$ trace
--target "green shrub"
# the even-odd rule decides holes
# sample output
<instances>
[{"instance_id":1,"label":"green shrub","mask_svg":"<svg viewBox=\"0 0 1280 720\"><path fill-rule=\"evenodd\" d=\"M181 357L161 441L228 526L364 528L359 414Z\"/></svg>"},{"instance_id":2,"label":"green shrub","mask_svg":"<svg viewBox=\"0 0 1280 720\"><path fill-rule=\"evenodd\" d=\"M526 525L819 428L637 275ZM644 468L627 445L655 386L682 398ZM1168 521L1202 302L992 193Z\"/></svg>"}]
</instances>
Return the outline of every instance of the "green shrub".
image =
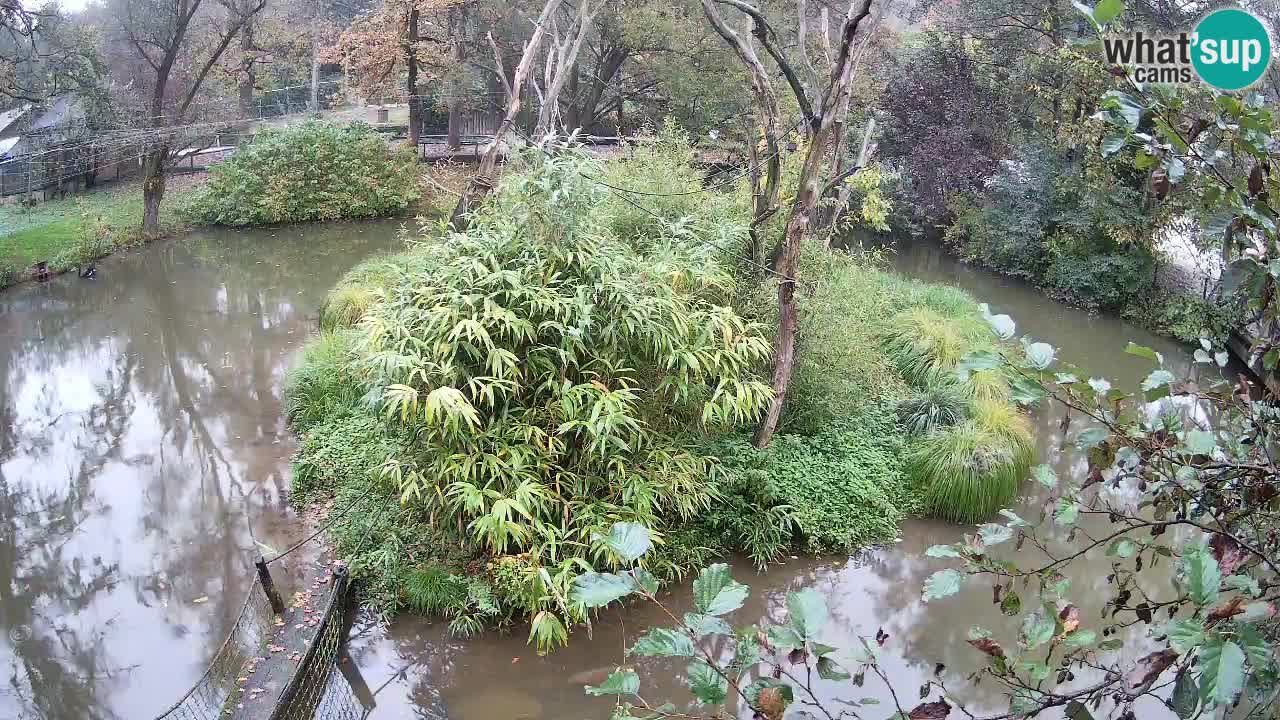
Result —
<instances>
[{"instance_id":1,"label":"green shrub","mask_svg":"<svg viewBox=\"0 0 1280 720\"><path fill-rule=\"evenodd\" d=\"M743 436L727 439L713 449L724 465L728 479L723 493L741 498L736 508L751 509L757 516L740 522L757 524L769 532L778 527L778 536L801 541L808 550L816 552L847 551L895 538L900 521L920 506L916 498L905 488L900 469L904 445L890 408L871 408L859 417L853 417L814 436L779 435L763 450L754 448ZM734 519L713 514L707 520L717 531ZM758 560L771 554L769 542L750 549ZM741 528L733 528L734 534L743 535ZM785 547L785 541L772 547Z\"/></svg>"},{"instance_id":2,"label":"green shrub","mask_svg":"<svg viewBox=\"0 0 1280 720\"><path fill-rule=\"evenodd\" d=\"M419 197L415 154L411 149L392 150L381 136L370 127L360 124L341 126L319 121L309 121L279 129L265 130L240 147L227 160L211 168L208 182L192 194L185 211L199 222L237 226L384 216L402 210Z\"/></svg>"},{"instance_id":3,"label":"green shrub","mask_svg":"<svg viewBox=\"0 0 1280 720\"><path fill-rule=\"evenodd\" d=\"M0 288L16 283L21 278L21 271L15 262L0 259Z\"/></svg>"},{"instance_id":4,"label":"green shrub","mask_svg":"<svg viewBox=\"0 0 1280 720\"><path fill-rule=\"evenodd\" d=\"M1161 334L1191 343L1197 342L1199 338L1207 338L1216 344L1224 344L1231 332L1240 326L1242 319L1239 310L1228 304L1223 304L1193 296L1172 293L1161 289L1155 289L1131 299L1122 312L1124 319Z\"/></svg>"},{"instance_id":5,"label":"green shrub","mask_svg":"<svg viewBox=\"0 0 1280 720\"><path fill-rule=\"evenodd\" d=\"M1149 252L1141 248L1132 248L1111 252L1076 248L1063 252L1055 252L1045 274L1045 282L1054 290L1054 294L1071 303L1092 309L1111 310L1122 308L1135 298L1147 295L1153 285L1154 259Z\"/></svg>"},{"instance_id":6,"label":"green shrub","mask_svg":"<svg viewBox=\"0 0 1280 720\"><path fill-rule=\"evenodd\" d=\"M350 331L323 332L306 345L301 364L288 373L285 384L285 415L296 430L302 431L319 422L349 415L360 403L363 392L348 368L356 336Z\"/></svg>"}]
</instances>

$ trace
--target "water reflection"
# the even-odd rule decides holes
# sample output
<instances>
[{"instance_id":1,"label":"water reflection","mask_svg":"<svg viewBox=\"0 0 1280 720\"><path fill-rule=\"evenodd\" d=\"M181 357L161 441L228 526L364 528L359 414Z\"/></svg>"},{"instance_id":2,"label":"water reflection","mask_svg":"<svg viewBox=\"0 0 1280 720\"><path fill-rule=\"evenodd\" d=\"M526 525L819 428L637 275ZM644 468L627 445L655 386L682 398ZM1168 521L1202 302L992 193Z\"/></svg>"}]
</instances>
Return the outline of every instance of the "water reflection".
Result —
<instances>
[{"instance_id":1,"label":"water reflection","mask_svg":"<svg viewBox=\"0 0 1280 720\"><path fill-rule=\"evenodd\" d=\"M394 224L363 224L270 231L201 233L103 262L93 282L66 275L44 286L25 286L0 293L0 612L0 660L6 685L0 692L0 717L63 719L150 718L191 684L228 630L248 584L247 561L260 543L282 548L298 528L287 507L287 458L292 450L281 413L280 380L314 323L314 310L337 277L364 255L396 245Z\"/></svg>"},{"instance_id":2,"label":"water reflection","mask_svg":"<svg viewBox=\"0 0 1280 720\"><path fill-rule=\"evenodd\" d=\"M904 525L900 542L853 558L794 558L758 576L747 562L735 562L735 575L753 588L747 605L731 617L737 625L781 622L786 593L810 586L828 598L833 618L825 641L842 648L853 647L859 636L873 637L880 628L889 635L882 664L908 709L918 701L915 689L934 675L936 662L945 665L942 677L972 713L1005 711L1008 705L1001 687L989 682L975 686L964 681L982 659L965 642L969 628L976 625L999 631L995 639L1008 644L1016 641L994 602L992 588L969 584L960 594L926 605L919 598L924 578L947 563L924 556L929 545L957 542L965 528L935 521L913 520ZM660 611L647 605L609 611L593 628L590 639L580 629L565 650L539 658L519 631L510 635L491 633L463 642L450 638L444 626L413 618L398 619L385 633L372 624L363 626L351 649L374 688L385 684L372 718L414 717L465 720L496 718L608 718L612 702L583 695L582 685L599 683L615 665L625 662L623 649L651 626L669 624ZM1135 387L1151 369L1150 362L1121 352L1130 340L1163 352L1167 367L1179 376L1195 373L1188 349L1110 317L1088 314L1054 302L1023 283L954 262L934 245L900 247L892 262L903 274L965 288L998 312L1013 315L1021 331L1058 346L1063 357L1123 387ZM1064 425L1061 409L1047 408L1034 416L1040 461L1052 464L1060 475L1083 473L1087 461L1074 442L1086 426L1076 418ZM1089 557L1072 567L1073 598L1080 604L1085 627L1098 627L1110 566L1106 557ZM640 668L645 697L656 704L669 699L677 704L691 700L682 684L683 662L644 661ZM891 716L891 699L882 686L869 679L863 690L825 681L817 686L825 697L873 697L883 710L868 717ZM1030 485L1017 510L1026 517L1038 517L1047 503ZM667 601L677 615L692 607L688 586L674 588ZM1136 708L1139 717L1172 717L1157 702L1145 697ZM1131 635L1123 652L1136 658L1148 650L1141 635ZM1027 546L1019 555L1032 560L1039 551ZM1103 490L1124 496L1124 488Z\"/></svg>"}]
</instances>

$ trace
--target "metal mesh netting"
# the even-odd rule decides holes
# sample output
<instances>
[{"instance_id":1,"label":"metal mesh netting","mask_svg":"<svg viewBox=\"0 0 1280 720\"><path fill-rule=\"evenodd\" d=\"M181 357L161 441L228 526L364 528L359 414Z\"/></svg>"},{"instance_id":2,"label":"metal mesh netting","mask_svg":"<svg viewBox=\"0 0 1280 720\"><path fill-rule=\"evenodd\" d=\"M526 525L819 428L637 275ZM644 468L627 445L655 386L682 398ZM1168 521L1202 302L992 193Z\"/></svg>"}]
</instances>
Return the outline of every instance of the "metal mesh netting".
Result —
<instances>
[{"instance_id":1,"label":"metal mesh netting","mask_svg":"<svg viewBox=\"0 0 1280 720\"><path fill-rule=\"evenodd\" d=\"M270 715L271 720L363 720L372 708L372 702L362 703L338 664L345 637L344 614L348 591L347 577L344 569L334 573L332 588L320 623L293 673L283 687ZM184 697L158 716L156 720L227 720L257 713L244 709L242 680L271 642L276 623L270 603L261 587L255 583L251 587L233 627L204 674Z\"/></svg>"},{"instance_id":2,"label":"metal mesh netting","mask_svg":"<svg viewBox=\"0 0 1280 720\"><path fill-rule=\"evenodd\" d=\"M244 669L261 651L268 641L274 615L265 595L256 584L251 584L238 616L226 639L210 663L205 673L184 697L158 716L156 720L212 720L224 717Z\"/></svg>"},{"instance_id":3,"label":"metal mesh netting","mask_svg":"<svg viewBox=\"0 0 1280 720\"><path fill-rule=\"evenodd\" d=\"M343 622L348 586L345 570L334 573L333 588L320 625L306 655L285 688L271 716L271 720L308 720L312 718L327 720L362 720L372 708L366 707L358 700L347 679L339 669L339 657L344 639L345 626Z\"/></svg>"}]
</instances>

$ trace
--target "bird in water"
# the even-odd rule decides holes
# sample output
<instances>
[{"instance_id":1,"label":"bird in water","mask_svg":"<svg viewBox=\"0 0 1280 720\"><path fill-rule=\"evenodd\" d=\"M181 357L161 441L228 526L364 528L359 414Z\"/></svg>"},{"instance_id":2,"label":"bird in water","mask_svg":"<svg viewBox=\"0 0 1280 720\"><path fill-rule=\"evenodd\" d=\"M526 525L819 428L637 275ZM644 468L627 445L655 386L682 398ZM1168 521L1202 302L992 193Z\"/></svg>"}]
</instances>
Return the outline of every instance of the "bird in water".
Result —
<instances>
[{"instance_id":1,"label":"bird in water","mask_svg":"<svg viewBox=\"0 0 1280 720\"><path fill-rule=\"evenodd\" d=\"M82 266L79 272L79 277L87 279L94 279L96 276L96 264L90 264L86 266Z\"/></svg>"}]
</instances>

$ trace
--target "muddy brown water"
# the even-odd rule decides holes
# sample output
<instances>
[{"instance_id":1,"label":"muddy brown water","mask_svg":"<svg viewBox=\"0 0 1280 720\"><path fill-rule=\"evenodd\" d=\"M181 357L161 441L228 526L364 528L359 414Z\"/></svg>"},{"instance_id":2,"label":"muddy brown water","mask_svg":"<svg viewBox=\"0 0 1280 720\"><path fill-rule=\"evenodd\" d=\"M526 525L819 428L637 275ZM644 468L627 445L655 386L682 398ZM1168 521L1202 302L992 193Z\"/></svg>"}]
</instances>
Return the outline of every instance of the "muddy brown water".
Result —
<instances>
[{"instance_id":1,"label":"muddy brown water","mask_svg":"<svg viewBox=\"0 0 1280 720\"><path fill-rule=\"evenodd\" d=\"M69 276L0 293L0 668L0 718L147 720L186 690L221 641L250 580L249 561L260 545L281 549L299 536L301 524L287 505L288 458L293 448L281 411L283 377L315 322L316 307L341 273L371 253L398 247L396 223L366 223L244 231L203 232L104 261L94 281ZM520 631L453 639L442 624L406 617L386 627L367 619L354 626L351 653L378 702L370 717L475 719L608 717L610 702L584 696L582 685L601 681L636 635L663 619L655 607L612 609L561 651L539 658ZM964 528L918 519L904 524L900 542L853 557L791 558L761 574L735 560L735 576L753 588L749 603L731 618L738 624L780 621L786 592L813 586L830 600L830 644L849 648L855 636L888 632L883 663L908 708L916 702L916 689L941 661L948 683L959 686L976 659L963 640L970 625L1001 626L988 587L971 587L954 597L927 605L918 600L922 579L946 564L923 556L928 545L957 541ZM1119 352L1131 340L1155 347L1176 372L1190 368L1189 350L1108 317L1093 316L1053 302L1021 283L962 266L926 244L901 249L894 262L908 275L961 286L1018 321L1020 329L1061 347L1063 356L1121 383L1136 383L1150 370L1146 361ZM1065 474L1084 467L1070 442L1079 426L1060 432L1059 417L1037 415L1041 457ZM640 666L646 697L684 702L680 663L656 662ZM1087 620L1096 622L1108 563L1096 557L1072 575ZM996 687L988 685L956 693L976 710L1003 706ZM865 689L841 695L891 700L883 688L869 680ZM681 585L667 599L677 613L689 607L688 588ZM1023 512L1038 513L1041 499L1029 497ZM1133 638L1125 653L1141 653L1143 638Z\"/></svg>"}]
</instances>

